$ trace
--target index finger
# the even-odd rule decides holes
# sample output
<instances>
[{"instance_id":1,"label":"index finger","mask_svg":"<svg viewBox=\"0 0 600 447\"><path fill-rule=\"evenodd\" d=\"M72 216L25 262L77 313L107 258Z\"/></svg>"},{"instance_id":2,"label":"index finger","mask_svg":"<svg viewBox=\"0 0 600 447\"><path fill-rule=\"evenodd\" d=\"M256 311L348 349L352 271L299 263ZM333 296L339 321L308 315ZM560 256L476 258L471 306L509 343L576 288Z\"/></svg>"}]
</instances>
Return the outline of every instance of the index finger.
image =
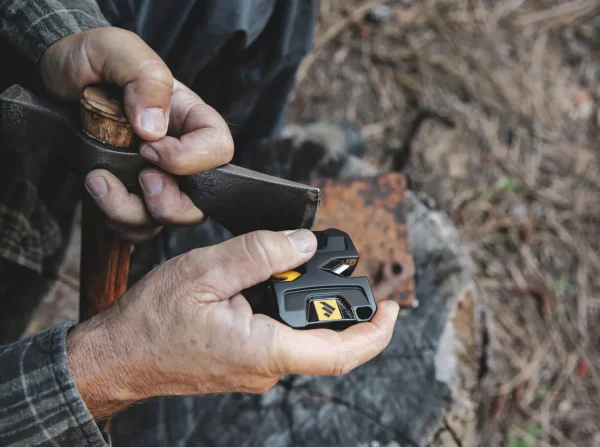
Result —
<instances>
[{"instance_id":1,"label":"index finger","mask_svg":"<svg viewBox=\"0 0 600 447\"><path fill-rule=\"evenodd\" d=\"M385 301L378 304L377 312L370 322L358 324L340 332L324 329L309 330L305 331L292 329L287 326L281 326L274 341L273 360L279 369L278 373L285 374L318 375L343 375L372 359L384 350L390 342L399 310L398 304L392 301Z\"/></svg>"},{"instance_id":2,"label":"index finger","mask_svg":"<svg viewBox=\"0 0 600 447\"><path fill-rule=\"evenodd\" d=\"M234 147L232 135L226 122L215 109L203 102L200 97L176 80L171 101L171 112L169 125L170 135L160 140L144 144L140 149L141 155L171 173L178 175L187 175L212 169L230 162L233 156Z\"/></svg>"}]
</instances>

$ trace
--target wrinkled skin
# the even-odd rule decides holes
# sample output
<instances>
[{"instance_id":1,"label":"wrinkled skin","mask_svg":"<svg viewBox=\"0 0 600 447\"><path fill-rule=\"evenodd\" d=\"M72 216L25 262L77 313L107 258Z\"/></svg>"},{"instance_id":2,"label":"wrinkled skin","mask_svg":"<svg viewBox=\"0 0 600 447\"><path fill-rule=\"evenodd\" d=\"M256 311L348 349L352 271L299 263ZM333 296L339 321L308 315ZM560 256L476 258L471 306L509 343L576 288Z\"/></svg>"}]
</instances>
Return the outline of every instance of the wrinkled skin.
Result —
<instances>
[{"instance_id":1,"label":"wrinkled skin","mask_svg":"<svg viewBox=\"0 0 600 447\"><path fill-rule=\"evenodd\" d=\"M139 176L144 198L129 193L121 182L107 170L94 170L86 176L86 189L107 216L109 226L121 233L124 238L139 243L154 237L164 224L193 225L203 222L205 216L178 187L172 174L185 175L205 171L228 163L233 157L233 139L224 119L191 90L175 79L161 58L135 34L119 28L105 27L71 35L59 40L47 49L40 62L40 73L45 86L50 93L64 100L77 100L87 85L107 83L115 84L124 89L124 104L126 113L134 131L144 141L140 146L140 154L157 166L142 171Z\"/></svg>"},{"instance_id":2,"label":"wrinkled skin","mask_svg":"<svg viewBox=\"0 0 600 447\"><path fill-rule=\"evenodd\" d=\"M312 257L316 249L316 237L307 230L278 233L264 231L247 234L215 246L195 250L170 260L150 273L106 311L79 326L68 336L68 358L76 385L87 406L96 418L106 416L136 401L155 396L204 394L226 392L262 393L274 386L283 374L328 375L343 375L379 354L390 342L398 312L398 305L390 301L381 302L371 322L358 324L340 332L323 329L302 331L290 328L264 315L255 315L240 291L267 279L274 273L297 267Z\"/></svg>"}]
</instances>

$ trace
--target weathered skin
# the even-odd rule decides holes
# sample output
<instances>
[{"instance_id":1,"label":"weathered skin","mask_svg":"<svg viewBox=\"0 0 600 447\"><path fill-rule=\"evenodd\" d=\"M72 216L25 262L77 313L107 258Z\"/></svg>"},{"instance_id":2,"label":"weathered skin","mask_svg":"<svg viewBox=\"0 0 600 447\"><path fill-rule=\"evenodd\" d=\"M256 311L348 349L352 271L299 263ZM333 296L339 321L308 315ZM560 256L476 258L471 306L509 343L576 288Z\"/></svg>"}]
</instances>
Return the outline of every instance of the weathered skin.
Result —
<instances>
[{"instance_id":1,"label":"weathered skin","mask_svg":"<svg viewBox=\"0 0 600 447\"><path fill-rule=\"evenodd\" d=\"M313 225L320 198L320 191L313 187L256 172L233 165L228 164L202 173L176 177L180 187L189 197L192 202L233 234L238 235L261 229L276 231L301 228L309 228ZM67 167L82 178L91 170L101 168L111 172L124 183L130 192L139 192L138 174L144 167L151 165L137 153L119 150L92 138L82 132L76 116L53 102L46 101L18 86L13 86L0 95L0 115L2 147L25 155L39 148L39 141L50 141L53 149L47 149L55 158L58 153L71 164Z\"/></svg>"}]
</instances>

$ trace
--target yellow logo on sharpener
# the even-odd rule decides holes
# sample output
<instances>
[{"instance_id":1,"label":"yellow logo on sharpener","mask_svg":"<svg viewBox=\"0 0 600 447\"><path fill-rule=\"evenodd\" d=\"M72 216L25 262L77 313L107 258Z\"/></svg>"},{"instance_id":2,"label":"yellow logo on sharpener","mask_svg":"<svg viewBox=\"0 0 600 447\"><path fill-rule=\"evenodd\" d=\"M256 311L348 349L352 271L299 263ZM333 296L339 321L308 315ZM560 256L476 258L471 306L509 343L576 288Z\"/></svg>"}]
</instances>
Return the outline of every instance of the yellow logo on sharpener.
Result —
<instances>
[{"instance_id":1,"label":"yellow logo on sharpener","mask_svg":"<svg viewBox=\"0 0 600 447\"><path fill-rule=\"evenodd\" d=\"M316 300L313 302L317 315L319 321L324 321L341 320L342 316L336 299L327 299L325 300Z\"/></svg>"}]
</instances>

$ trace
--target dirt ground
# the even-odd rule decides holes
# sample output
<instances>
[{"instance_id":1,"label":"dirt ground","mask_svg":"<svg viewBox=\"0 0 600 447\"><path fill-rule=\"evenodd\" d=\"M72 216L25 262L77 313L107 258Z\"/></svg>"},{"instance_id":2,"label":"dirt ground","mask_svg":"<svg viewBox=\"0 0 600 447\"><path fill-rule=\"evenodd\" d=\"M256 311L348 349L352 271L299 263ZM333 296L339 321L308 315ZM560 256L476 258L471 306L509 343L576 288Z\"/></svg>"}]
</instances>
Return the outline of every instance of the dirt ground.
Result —
<instances>
[{"instance_id":1,"label":"dirt ground","mask_svg":"<svg viewBox=\"0 0 600 447\"><path fill-rule=\"evenodd\" d=\"M301 69L289 119L294 122L330 119L358 122L369 147L368 158L382 170L403 169L409 176L414 190L427 192L451 215L477 267L477 279L483 289L489 316L490 368L483 380L484 396L479 404L481 445L516 447L540 445L600 446L600 191L600 2L583 0L419 0L370 1L360 0L321 0L319 27L315 51ZM378 15L370 12L379 3L391 8L377 8Z\"/></svg>"},{"instance_id":2,"label":"dirt ground","mask_svg":"<svg viewBox=\"0 0 600 447\"><path fill-rule=\"evenodd\" d=\"M301 68L289 118L293 122L329 119L357 122L368 145L368 159L382 170L406 171L414 190L426 192L452 217L475 264L478 283L483 290L488 312L489 346L488 371L482 380L483 394L478 413L481 445L515 447L552 445L600 447L600 150L600 4L597 0L394 0L386 2L362 0L320 0L320 21L315 51ZM56 292L45 301L29 332L35 332L56 320L77 319L76 310L68 301L54 302L58 296L76 296L77 285L66 270ZM79 242L73 239L69 258L75 259ZM369 11L381 3L390 7L375 15Z\"/></svg>"}]
</instances>

